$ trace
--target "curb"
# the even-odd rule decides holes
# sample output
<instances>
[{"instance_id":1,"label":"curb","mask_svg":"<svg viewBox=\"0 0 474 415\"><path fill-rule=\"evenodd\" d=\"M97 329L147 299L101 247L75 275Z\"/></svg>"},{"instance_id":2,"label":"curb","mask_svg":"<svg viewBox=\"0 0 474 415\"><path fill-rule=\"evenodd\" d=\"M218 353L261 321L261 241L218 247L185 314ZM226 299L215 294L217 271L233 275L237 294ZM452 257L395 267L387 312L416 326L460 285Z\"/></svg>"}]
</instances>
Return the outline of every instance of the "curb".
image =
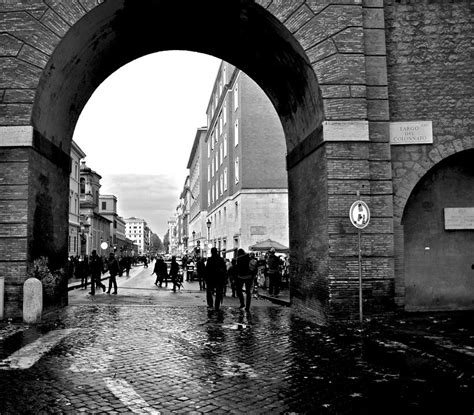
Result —
<instances>
[{"instance_id":1,"label":"curb","mask_svg":"<svg viewBox=\"0 0 474 415\"><path fill-rule=\"evenodd\" d=\"M290 307L291 305L291 301L281 298L277 298L269 295L257 293L257 294L259 298L271 301L273 303L283 306Z\"/></svg>"}]
</instances>

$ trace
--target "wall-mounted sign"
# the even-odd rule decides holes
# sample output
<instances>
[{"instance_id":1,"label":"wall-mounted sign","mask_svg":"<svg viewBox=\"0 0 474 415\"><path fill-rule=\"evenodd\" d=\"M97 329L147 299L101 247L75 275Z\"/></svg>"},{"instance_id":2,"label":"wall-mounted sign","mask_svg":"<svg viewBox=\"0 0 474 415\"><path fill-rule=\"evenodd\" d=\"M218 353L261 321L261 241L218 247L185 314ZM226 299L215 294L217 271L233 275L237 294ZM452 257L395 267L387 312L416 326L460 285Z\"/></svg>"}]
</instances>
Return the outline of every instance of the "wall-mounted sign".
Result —
<instances>
[{"instance_id":1,"label":"wall-mounted sign","mask_svg":"<svg viewBox=\"0 0 474 415\"><path fill-rule=\"evenodd\" d=\"M445 230L453 230L474 229L474 207L468 208L444 208Z\"/></svg>"},{"instance_id":2,"label":"wall-mounted sign","mask_svg":"<svg viewBox=\"0 0 474 415\"><path fill-rule=\"evenodd\" d=\"M432 121L413 121L411 122L390 122L390 144L395 145L418 144L433 144L432 125Z\"/></svg>"}]
</instances>

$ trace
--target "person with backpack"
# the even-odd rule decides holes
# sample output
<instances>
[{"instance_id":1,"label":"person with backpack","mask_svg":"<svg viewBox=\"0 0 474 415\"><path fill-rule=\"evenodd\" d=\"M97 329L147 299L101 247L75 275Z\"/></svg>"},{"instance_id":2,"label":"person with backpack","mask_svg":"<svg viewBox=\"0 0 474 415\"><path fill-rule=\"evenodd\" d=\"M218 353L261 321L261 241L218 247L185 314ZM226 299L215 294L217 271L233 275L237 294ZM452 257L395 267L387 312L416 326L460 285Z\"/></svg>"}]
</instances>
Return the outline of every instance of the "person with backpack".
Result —
<instances>
[{"instance_id":1,"label":"person with backpack","mask_svg":"<svg viewBox=\"0 0 474 415\"><path fill-rule=\"evenodd\" d=\"M237 256L236 260L237 264L237 273L235 282L236 286L237 295L240 301L240 309L243 310L250 311L251 300L252 296L252 288L254 277L254 275L249 266L250 260L249 254L245 252L241 247L237 252ZM246 297L244 300L243 290L244 284L245 286Z\"/></svg>"},{"instance_id":2,"label":"person with backpack","mask_svg":"<svg viewBox=\"0 0 474 415\"><path fill-rule=\"evenodd\" d=\"M275 249L271 247L267 260L267 273L269 277L269 295L273 295L276 297L278 297L280 291L281 281L281 276L280 269L281 261L279 257L275 255Z\"/></svg>"},{"instance_id":3,"label":"person with backpack","mask_svg":"<svg viewBox=\"0 0 474 415\"><path fill-rule=\"evenodd\" d=\"M211 249L211 257L207 258L206 269L206 298L209 309L219 310L223 299L223 295L226 281L226 265L224 259L219 256L216 246ZM215 292L215 302L213 297Z\"/></svg>"}]
</instances>

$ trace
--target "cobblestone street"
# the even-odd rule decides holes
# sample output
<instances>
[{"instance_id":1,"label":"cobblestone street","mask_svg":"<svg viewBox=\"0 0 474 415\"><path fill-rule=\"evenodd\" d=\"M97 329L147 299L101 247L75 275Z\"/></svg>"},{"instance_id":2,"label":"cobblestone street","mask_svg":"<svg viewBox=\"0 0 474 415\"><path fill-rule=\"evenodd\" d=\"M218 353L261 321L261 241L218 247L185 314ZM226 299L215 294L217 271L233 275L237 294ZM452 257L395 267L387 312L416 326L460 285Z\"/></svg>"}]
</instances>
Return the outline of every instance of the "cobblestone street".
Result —
<instances>
[{"instance_id":1,"label":"cobblestone street","mask_svg":"<svg viewBox=\"0 0 474 415\"><path fill-rule=\"evenodd\" d=\"M0 339L0 414L35 413L335 413L440 413L473 414L473 357L466 346L462 351L443 349L458 356L432 354L423 351L413 342L396 340L389 333L401 333L394 325L370 325L363 334L356 327L322 328L296 317L291 308L279 306L263 300L256 300L251 315L240 311L234 298L226 299L222 312L208 311L202 293L188 292L173 295L163 291L163 298L169 298L160 305L123 304L118 296L101 296L106 303L85 298L68 307L59 315L36 327L3 326ZM465 343L473 341L472 332L458 327ZM418 326L407 323L405 335L414 340L409 330ZM181 305L169 305L179 295Z\"/></svg>"}]
</instances>

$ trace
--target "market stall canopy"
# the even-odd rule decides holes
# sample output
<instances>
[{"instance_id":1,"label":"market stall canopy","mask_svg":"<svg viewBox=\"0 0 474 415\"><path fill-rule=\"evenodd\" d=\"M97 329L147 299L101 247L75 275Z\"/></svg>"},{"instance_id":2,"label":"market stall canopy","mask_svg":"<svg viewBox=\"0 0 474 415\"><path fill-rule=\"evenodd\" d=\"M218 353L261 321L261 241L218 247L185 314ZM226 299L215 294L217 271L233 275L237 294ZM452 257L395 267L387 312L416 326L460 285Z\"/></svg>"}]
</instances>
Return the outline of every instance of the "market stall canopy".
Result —
<instances>
[{"instance_id":1,"label":"market stall canopy","mask_svg":"<svg viewBox=\"0 0 474 415\"><path fill-rule=\"evenodd\" d=\"M274 248L276 252L285 253L289 252L289 248L276 241L269 239L266 240L261 242L259 242L251 246L250 247L249 249L253 251L268 251L272 248Z\"/></svg>"}]
</instances>

